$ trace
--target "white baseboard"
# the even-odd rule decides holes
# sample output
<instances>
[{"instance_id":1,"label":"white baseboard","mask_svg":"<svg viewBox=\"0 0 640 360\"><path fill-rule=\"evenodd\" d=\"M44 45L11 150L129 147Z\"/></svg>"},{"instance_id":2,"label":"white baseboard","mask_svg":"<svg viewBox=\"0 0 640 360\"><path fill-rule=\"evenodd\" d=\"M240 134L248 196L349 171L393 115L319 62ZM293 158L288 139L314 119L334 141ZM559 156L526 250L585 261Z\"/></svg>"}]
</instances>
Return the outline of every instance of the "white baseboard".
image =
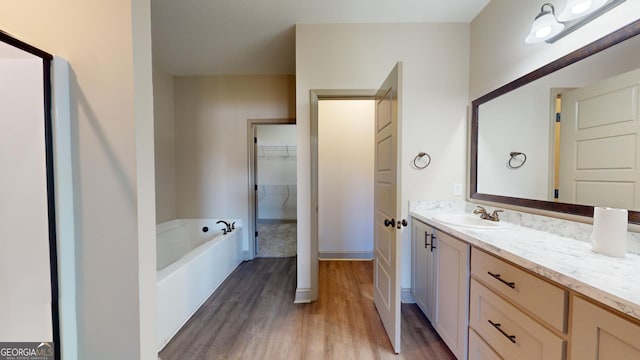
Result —
<instances>
[{"instance_id":1,"label":"white baseboard","mask_svg":"<svg viewBox=\"0 0 640 360\"><path fill-rule=\"evenodd\" d=\"M412 288L401 288L401 303L407 303L412 304L416 302L415 299L412 294L411 289Z\"/></svg>"},{"instance_id":2,"label":"white baseboard","mask_svg":"<svg viewBox=\"0 0 640 360\"><path fill-rule=\"evenodd\" d=\"M250 254L248 250L247 251L243 251L242 254L242 260L247 261L247 260L251 260Z\"/></svg>"},{"instance_id":3,"label":"white baseboard","mask_svg":"<svg viewBox=\"0 0 640 360\"><path fill-rule=\"evenodd\" d=\"M320 260L346 260L350 261L357 260L363 260L368 261L373 259L373 252L321 252L317 253Z\"/></svg>"},{"instance_id":4,"label":"white baseboard","mask_svg":"<svg viewBox=\"0 0 640 360\"><path fill-rule=\"evenodd\" d=\"M312 300L311 293L311 289L309 288L297 288L296 291L294 303L298 304L301 303L311 303L313 299Z\"/></svg>"}]
</instances>

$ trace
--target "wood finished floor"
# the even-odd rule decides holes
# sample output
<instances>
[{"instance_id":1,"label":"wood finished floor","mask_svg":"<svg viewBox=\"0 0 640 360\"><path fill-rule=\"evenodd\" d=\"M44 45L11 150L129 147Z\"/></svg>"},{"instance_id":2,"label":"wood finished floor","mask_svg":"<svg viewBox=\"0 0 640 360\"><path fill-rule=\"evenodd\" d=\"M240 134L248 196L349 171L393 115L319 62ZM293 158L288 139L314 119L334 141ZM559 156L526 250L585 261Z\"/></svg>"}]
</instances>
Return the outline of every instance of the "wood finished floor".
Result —
<instances>
[{"instance_id":1,"label":"wood finished floor","mask_svg":"<svg viewBox=\"0 0 640 360\"><path fill-rule=\"evenodd\" d=\"M320 292L318 301L310 304L293 304L296 282L296 258L261 258L248 262L243 262L193 316L159 355L162 360L257 359L416 359L455 359L417 307L411 304L402 304L402 353L395 355L373 304L372 262L366 261L351 262L343 261L320 262L319 279Z\"/></svg>"}]
</instances>

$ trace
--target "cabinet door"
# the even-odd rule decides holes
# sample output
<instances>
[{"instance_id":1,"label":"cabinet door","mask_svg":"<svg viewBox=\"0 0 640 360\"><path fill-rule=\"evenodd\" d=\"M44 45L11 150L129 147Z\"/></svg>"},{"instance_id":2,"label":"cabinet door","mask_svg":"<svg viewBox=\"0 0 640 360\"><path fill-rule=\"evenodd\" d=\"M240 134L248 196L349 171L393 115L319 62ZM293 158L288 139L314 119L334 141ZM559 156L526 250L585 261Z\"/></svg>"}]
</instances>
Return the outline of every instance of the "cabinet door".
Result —
<instances>
[{"instance_id":1,"label":"cabinet door","mask_svg":"<svg viewBox=\"0 0 640 360\"><path fill-rule=\"evenodd\" d=\"M572 320L571 359L580 360L607 360L640 359L640 325L634 323L607 311L580 298L574 297L573 305Z\"/></svg>"},{"instance_id":2,"label":"cabinet door","mask_svg":"<svg viewBox=\"0 0 640 360\"><path fill-rule=\"evenodd\" d=\"M438 232L436 244L437 250L437 277L436 310L434 327L441 337L458 359L466 359L468 315L469 263L470 246L442 232Z\"/></svg>"},{"instance_id":3,"label":"cabinet door","mask_svg":"<svg viewBox=\"0 0 640 360\"><path fill-rule=\"evenodd\" d=\"M419 221L414 220L413 230L412 267L412 291L417 304L429 320L432 321L434 312L435 298L434 254L431 245L431 239L434 229Z\"/></svg>"}]
</instances>

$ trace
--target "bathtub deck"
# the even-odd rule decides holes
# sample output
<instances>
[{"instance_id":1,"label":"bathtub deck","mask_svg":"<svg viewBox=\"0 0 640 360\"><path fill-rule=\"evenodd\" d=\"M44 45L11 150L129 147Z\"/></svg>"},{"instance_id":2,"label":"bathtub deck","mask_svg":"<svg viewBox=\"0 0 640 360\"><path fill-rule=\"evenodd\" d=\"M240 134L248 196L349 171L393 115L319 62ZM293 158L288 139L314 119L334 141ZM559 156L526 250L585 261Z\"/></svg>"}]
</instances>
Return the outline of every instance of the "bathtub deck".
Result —
<instances>
[{"instance_id":1,"label":"bathtub deck","mask_svg":"<svg viewBox=\"0 0 640 360\"><path fill-rule=\"evenodd\" d=\"M280 258L276 259L259 259L241 264L196 313L159 355L162 360L247 359L444 359L455 359L415 305L402 304L402 354L394 355L391 346L374 307L372 297L372 262L320 262L320 292L318 301L310 304L293 304L296 282L296 258Z\"/></svg>"}]
</instances>

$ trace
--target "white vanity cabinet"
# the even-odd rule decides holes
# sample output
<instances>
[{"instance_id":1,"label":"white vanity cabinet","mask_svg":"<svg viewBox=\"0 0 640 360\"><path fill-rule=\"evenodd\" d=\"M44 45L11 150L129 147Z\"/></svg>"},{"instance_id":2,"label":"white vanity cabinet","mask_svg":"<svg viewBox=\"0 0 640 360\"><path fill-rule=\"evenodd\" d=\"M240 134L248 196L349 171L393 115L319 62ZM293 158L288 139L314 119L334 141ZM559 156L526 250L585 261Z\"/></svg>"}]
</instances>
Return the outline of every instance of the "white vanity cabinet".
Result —
<instances>
[{"instance_id":1,"label":"white vanity cabinet","mask_svg":"<svg viewBox=\"0 0 640 360\"><path fill-rule=\"evenodd\" d=\"M436 298L435 293L436 288L435 283L436 259L436 249L432 239L435 229L421 222L414 219L412 227L412 293L417 305L432 323L434 319Z\"/></svg>"},{"instance_id":2,"label":"white vanity cabinet","mask_svg":"<svg viewBox=\"0 0 640 360\"><path fill-rule=\"evenodd\" d=\"M572 307L572 331L570 357L574 360L640 359L640 325L591 303L577 296L573 296Z\"/></svg>"},{"instance_id":3,"label":"white vanity cabinet","mask_svg":"<svg viewBox=\"0 0 640 360\"><path fill-rule=\"evenodd\" d=\"M470 246L466 243L440 231L414 218L412 228L412 293L418 305L443 340L458 359L467 359L468 322L469 258Z\"/></svg>"}]
</instances>

